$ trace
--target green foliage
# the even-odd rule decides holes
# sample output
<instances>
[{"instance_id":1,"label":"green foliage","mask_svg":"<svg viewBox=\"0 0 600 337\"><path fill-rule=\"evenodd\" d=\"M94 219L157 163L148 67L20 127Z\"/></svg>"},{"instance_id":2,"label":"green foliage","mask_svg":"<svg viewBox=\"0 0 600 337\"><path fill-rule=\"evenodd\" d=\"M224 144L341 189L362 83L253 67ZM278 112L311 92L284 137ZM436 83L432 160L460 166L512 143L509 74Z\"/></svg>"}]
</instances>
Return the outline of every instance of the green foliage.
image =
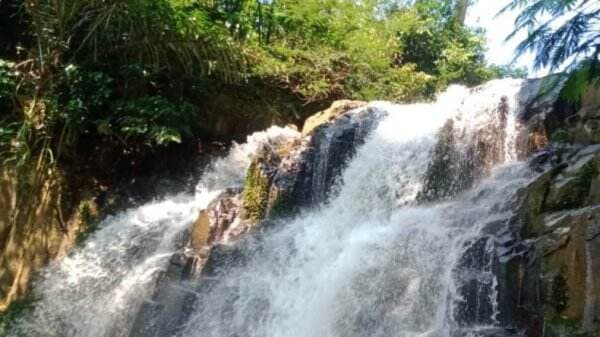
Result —
<instances>
[{"instance_id":1,"label":"green foliage","mask_svg":"<svg viewBox=\"0 0 600 337\"><path fill-rule=\"evenodd\" d=\"M46 184L59 165L84 161L83 154L90 156L101 147L123 154L150 154L158 147L194 139L210 132L225 120L232 123L259 125L263 121L298 122L294 109L273 112L276 100L261 96L279 94L299 105L310 103L321 106L336 98L377 99L407 101L428 98L451 83L474 85L498 75L498 71L485 65L482 33L463 27L461 17L467 1L429 0L395 2L376 0L77 0L26 0L8 8L15 18L7 31L22 31L26 34L10 34L10 45L2 52L18 65L18 74L9 63L0 63L0 98L10 97L11 118L0 120L0 150L3 156L19 170L19 183L34 194ZM232 118L226 119L209 109L211 101L225 86L244 99L259 96L261 116L239 117L238 111L230 111ZM18 203L31 203L31 196L20 194Z\"/></svg>"},{"instance_id":2,"label":"green foliage","mask_svg":"<svg viewBox=\"0 0 600 337\"><path fill-rule=\"evenodd\" d=\"M80 204L79 209L80 219L82 228L76 233L75 244L82 245L90 235L98 229L98 220L91 210L90 204L84 201Z\"/></svg>"},{"instance_id":3,"label":"green foliage","mask_svg":"<svg viewBox=\"0 0 600 337\"><path fill-rule=\"evenodd\" d=\"M515 28L509 38L513 38L519 31L527 30L528 36L517 46L517 57L531 51L535 54L534 65L536 69L548 67L553 71L564 66L569 74L569 79L565 84L565 88L562 94L564 98L573 101L579 101L586 86L590 84L598 85L600 81L600 46L598 42L600 35L597 25L600 18L600 2L588 0L513 0L503 11L518 9L522 10L515 22Z\"/></svg>"},{"instance_id":4,"label":"green foliage","mask_svg":"<svg viewBox=\"0 0 600 337\"><path fill-rule=\"evenodd\" d=\"M451 83L478 84L497 75L493 70L485 65L483 54L484 50L481 32L474 32L456 22L450 1L420 1L410 6L382 6L381 2L344 0L274 1L271 7L273 20L268 44L257 42L257 61L251 73L271 80L290 89L309 101L321 100L330 97L344 97L368 100L375 99L387 99L405 101L427 96Z\"/></svg>"},{"instance_id":5,"label":"green foliage","mask_svg":"<svg viewBox=\"0 0 600 337\"><path fill-rule=\"evenodd\" d=\"M128 87L127 94L115 92L114 79L105 73L97 71L86 72L75 66L71 65L65 68L66 79L65 87L60 93L64 98L60 115L61 119L70 129L75 130L79 133L94 133L111 138L127 146L135 146L135 144L144 144L152 146L173 143L180 143L183 138L193 136L197 115L197 107L185 102L174 102L163 96L145 94L145 90L136 87L141 84L147 84L146 73L142 66L136 65L130 65L123 68L122 73L128 78L119 81Z\"/></svg>"},{"instance_id":6,"label":"green foliage","mask_svg":"<svg viewBox=\"0 0 600 337\"><path fill-rule=\"evenodd\" d=\"M573 57L587 57L591 55L597 60L600 46L593 42L600 38L600 34L595 26L595 22L600 18L600 4L594 1L586 0L514 0L502 10L513 10L518 8L522 10L515 22L515 29L509 38L514 36L518 32L524 29L529 31L528 37L521 42L518 47L518 55L530 51L535 52L535 67L539 68L549 66L554 70ZM550 18L544 19L545 16Z\"/></svg>"},{"instance_id":7,"label":"green foliage","mask_svg":"<svg viewBox=\"0 0 600 337\"><path fill-rule=\"evenodd\" d=\"M112 121L108 121L104 120L99 122L98 127L99 132L120 138L127 141L131 139L139 139L144 140L150 145L163 145L171 143L180 143L184 137L193 136L193 129L192 129L197 112L197 108L189 103L173 103L160 96L145 96L137 99L130 99L118 103Z\"/></svg>"},{"instance_id":8,"label":"green foliage","mask_svg":"<svg viewBox=\"0 0 600 337\"><path fill-rule=\"evenodd\" d=\"M10 149L13 140L17 132L19 124L16 121L13 111L12 103L14 102L14 98L17 82L18 73L16 71L13 63L0 59L0 158L5 158ZM4 160L0 160L1 164Z\"/></svg>"},{"instance_id":9,"label":"green foliage","mask_svg":"<svg viewBox=\"0 0 600 337\"><path fill-rule=\"evenodd\" d=\"M523 67L515 67L512 65L492 65L491 67L496 74L500 78L514 78L523 79L527 78L528 74L527 68Z\"/></svg>"},{"instance_id":10,"label":"green foliage","mask_svg":"<svg viewBox=\"0 0 600 337\"><path fill-rule=\"evenodd\" d=\"M94 123L96 118L109 103L109 99L113 96L113 79L103 72L93 71L90 72L84 71L74 65L70 65L65 68L65 87L60 94L64 97L63 108L60 112L60 117L68 127L76 130L79 132L87 132L90 125Z\"/></svg>"},{"instance_id":11,"label":"green foliage","mask_svg":"<svg viewBox=\"0 0 600 337\"><path fill-rule=\"evenodd\" d=\"M49 63L60 61L68 63L111 62L129 63L133 61L151 66L154 71L163 71L192 73L213 74L226 81L235 80L243 66L243 60L238 57L223 30L209 24L203 12L199 11L184 12L181 5L174 1L162 0L95 0L39 1L29 0L24 3L31 20L32 29L37 35L37 46L34 57L42 69Z\"/></svg>"},{"instance_id":12,"label":"green foliage","mask_svg":"<svg viewBox=\"0 0 600 337\"><path fill-rule=\"evenodd\" d=\"M561 98L576 104L580 103L585 92L589 85L598 86L600 85L600 68L597 68L600 64L591 60L587 60L580 63L570 72L560 93Z\"/></svg>"},{"instance_id":13,"label":"green foliage","mask_svg":"<svg viewBox=\"0 0 600 337\"><path fill-rule=\"evenodd\" d=\"M16 71L14 63L10 62L0 59L0 108L6 108L15 93L15 91L18 73Z\"/></svg>"}]
</instances>

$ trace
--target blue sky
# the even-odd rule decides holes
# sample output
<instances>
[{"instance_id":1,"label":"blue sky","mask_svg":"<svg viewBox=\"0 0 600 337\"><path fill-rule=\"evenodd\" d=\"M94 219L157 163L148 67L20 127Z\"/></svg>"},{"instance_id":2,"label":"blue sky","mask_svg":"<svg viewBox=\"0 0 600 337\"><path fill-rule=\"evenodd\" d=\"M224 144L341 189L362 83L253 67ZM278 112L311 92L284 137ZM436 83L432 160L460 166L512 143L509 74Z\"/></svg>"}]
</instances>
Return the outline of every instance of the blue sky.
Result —
<instances>
[{"instance_id":1,"label":"blue sky","mask_svg":"<svg viewBox=\"0 0 600 337\"><path fill-rule=\"evenodd\" d=\"M518 12L506 13L498 17L495 15L511 0L479 0L474 3L469 10L466 22L469 26L485 28L488 42L488 47L487 58L490 63L497 64L508 64L513 60L515 48L519 41L523 39L526 33L523 32L510 41L505 42L506 37L512 32L515 18ZM532 67L533 56L529 54L523 56L517 60L517 65L526 67L530 70L530 75L535 76L543 75L547 72L543 71L533 72Z\"/></svg>"}]
</instances>

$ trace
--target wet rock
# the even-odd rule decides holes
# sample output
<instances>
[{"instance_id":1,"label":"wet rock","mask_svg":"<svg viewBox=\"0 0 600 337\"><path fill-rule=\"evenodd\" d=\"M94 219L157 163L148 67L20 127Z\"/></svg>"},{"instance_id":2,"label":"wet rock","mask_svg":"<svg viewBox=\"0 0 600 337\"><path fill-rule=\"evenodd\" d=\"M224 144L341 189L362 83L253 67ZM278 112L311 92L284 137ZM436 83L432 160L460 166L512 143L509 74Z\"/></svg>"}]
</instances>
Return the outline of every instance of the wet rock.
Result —
<instances>
[{"instance_id":1,"label":"wet rock","mask_svg":"<svg viewBox=\"0 0 600 337\"><path fill-rule=\"evenodd\" d=\"M481 325L489 325L493 324L494 305L493 300L494 296L493 267L494 262L492 237L486 236L472 242L467 242L465 251L461 257L458 268L454 269L455 277L461 280L461 285L457 290L462 300L457 303L454 314L456 322L465 327Z\"/></svg>"},{"instance_id":2,"label":"wet rock","mask_svg":"<svg viewBox=\"0 0 600 337\"><path fill-rule=\"evenodd\" d=\"M522 223L520 232L520 236L525 239L533 237L544 230L540 217L545 203L546 197L552 181L554 177L561 168L556 168L545 173L527 186L524 190L524 199L521 207L518 212Z\"/></svg>"},{"instance_id":3,"label":"wet rock","mask_svg":"<svg viewBox=\"0 0 600 337\"><path fill-rule=\"evenodd\" d=\"M542 267L540 278L542 282L541 294L544 305L544 314L550 326L559 335L569 330L571 334L585 332L596 332L600 327L600 294L598 284L600 273L600 264L598 260L598 256L600 241L597 236L600 220L600 206L582 208L577 210L562 212L552 217L548 217L548 225L555 229L552 232L541 237L537 244L537 249L543 253L543 257L540 262Z\"/></svg>"},{"instance_id":4,"label":"wet rock","mask_svg":"<svg viewBox=\"0 0 600 337\"><path fill-rule=\"evenodd\" d=\"M197 251L202 251L215 242L224 242L233 241L245 232L250 229L251 224L240 219L242 207L241 194L243 190L236 188L229 188L224 191L211 202L206 209L200 211L197 219L192 226L190 248Z\"/></svg>"},{"instance_id":5,"label":"wet rock","mask_svg":"<svg viewBox=\"0 0 600 337\"><path fill-rule=\"evenodd\" d=\"M82 188L76 197L72 195L63 171L59 170L52 172L52 180L39 193L31 195L32 203L28 214L26 208L16 209L19 192L16 172L0 166L0 313L10 309L11 304L29 294L31 281L41 268L51 261L62 258L85 237L99 216L100 211L95 192Z\"/></svg>"},{"instance_id":6,"label":"wet rock","mask_svg":"<svg viewBox=\"0 0 600 337\"><path fill-rule=\"evenodd\" d=\"M295 196L295 183L300 171L303 159L302 152L306 147L302 142L295 140L289 143L282 144L278 147L263 147L253 160L247 172L243 195L243 218L256 222L262 221L268 217L291 215L294 211L293 207Z\"/></svg>"},{"instance_id":7,"label":"wet rock","mask_svg":"<svg viewBox=\"0 0 600 337\"><path fill-rule=\"evenodd\" d=\"M585 144L595 144L600 143L600 106L585 106L578 111L576 117L569 120L568 126L575 142Z\"/></svg>"},{"instance_id":8,"label":"wet rock","mask_svg":"<svg viewBox=\"0 0 600 337\"><path fill-rule=\"evenodd\" d=\"M152 298L148 301L144 302L137 315L129 337L158 337L173 336L187 319L187 313L191 311L191 307L195 302L196 296L194 288L189 281L196 279L202 274L203 270L212 257L213 251L218 251L215 247L227 242L233 241L252 228L252 224L241 221L239 216L241 211L241 189L231 188L225 190L210 203L206 209L200 210L198 217L189 230L184 232L178 242L179 249L171 258L167 268L157 280Z\"/></svg>"},{"instance_id":9,"label":"wet rock","mask_svg":"<svg viewBox=\"0 0 600 337\"><path fill-rule=\"evenodd\" d=\"M524 200L519 212L523 223L521 234L524 238L529 238L546 232L543 222L543 214L582 207L586 205L592 205L598 200L597 191L591 187L598 183L600 175L597 164L600 160L600 146L593 145L586 147L573 147L551 150L553 153L544 153L539 155L541 159L534 158L539 164L550 161L550 166L554 163L553 167L539 177L524 189ZM536 166L541 169L544 165Z\"/></svg>"},{"instance_id":10,"label":"wet rock","mask_svg":"<svg viewBox=\"0 0 600 337\"><path fill-rule=\"evenodd\" d=\"M156 289L152 299L143 303L137 315L129 335L129 337L158 337L173 336L181 327L187 318L186 313L190 311L195 298L194 290L187 283L181 282L189 279L191 275L188 264L188 258L182 254L175 254L171 259L166 270L157 281Z\"/></svg>"},{"instance_id":11,"label":"wet rock","mask_svg":"<svg viewBox=\"0 0 600 337\"><path fill-rule=\"evenodd\" d=\"M534 115L531 119L526 122L524 128L518 137L517 144L521 144L519 147L520 151L519 155L520 159L526 158L531 154L548 147L550 143L550 138L545 121L545 115Z\"/></svg>"},{"instance_id":12,"label":"wet rock","mask_svg":"<svg viewBox=\"0 0 600 337\"><path fill-rule=\"evenodd\" d=\"M210 256L206 263L205 267L202 272L202 276L209 277L217 276L224 271L240 266L246 263L248 256L244 248L244 244L237 244L229 245L219 244L212 247ZM202 282L198 285L202 288Z\"/></svg>"},{"instance_id":13,"label":"wet rock","mask_svg":"<svg viewBox=\"0 0 600 337\"><path fill-rule=\"evenodd\" d=\"M540 289L538 255L531 242L525 241L511 247L511 253L499 259L494 272L498 279L498 285L497 290L500 295L498 299L499 311L498 320L505 326L514 326L516 330L524 332L528 336L542 336L544 323L539 294Z\"/></svg>"},{"instance_id":14,"label":"wet rock","mask_svg":"<svg viewBox=\"0 0 600 337\"><path fill-rule=\"evenodd\" d=\"M354 155L358 147L363 144L368 134L376 127L383 116L383 112L373 107L368 107L363 109L350 112L340 117L325 127L316 128L311 135L302 159L302 165L295 190L299 192L304 191L298 200L303 207L312 207L327 201L335 191L334 186L340 182L341 174L347 163Z\"/></svg>"},{"instance_id":15,"label":"wet rock","mask_svg":"<svg viewBox=\"0 0 600 337\"><path fill-rule=\"evenodd\" d=\"M600 265L599 258L600 208L594 187L598 182L600 172L597 165L600 158L600 146L593 145L585 147L573 147L563 148L557 156L558 164L535 180L524 190L522 206L517 221L520 225L520 236L529 240L523 242L531 245L531 253L521 255L520 267L512 269L517 275L534 274L527 282L521 282L518 289L507 288L507 296L520 296L524 293L535 294L537 301L529 301L530 305L525 305L521 302L509 304L509 311L521 311L521 317L528 317L521 322L522 327L526 327L529 336L561 336L582 335L595 332L600 328L600 293L599 289ZM541 321L544 329L532 329L531 326L539 326Z\"/></svg>"},{"instance_id":16,"label":"wet rock","mask_svg":"<svg viewBox=\"0 0 600 337\"><path fill-rule=\"evenodd\" d=\"M558 159L554 150L550 147L537 152L532 155L528 162L529 166L534 170L540 173L548 170L553 166L558 164Z\"/></svg>"},{"instance_id":17,"label":"wet rock","mask_svg":"<svg viewBox=\"0 0 600 337\"><path fill-rule=\"evenodd\" d=\"M423 188L416 199L423 202L430 202L449 198L463 191L471 186L475 179L475 169L478 165L480 159L476 157L477 163L469 160L464 160L464 154L459 151L455 133L453 120L449 120L438 133L438 142L433 152L431 161L427 169L425 176Z\"/></svg>"},{"instance_id":18,"label":"wet rock","mask_svg":"<svg viewBox=\"0 0 600 337\"><path fill-rule=\"evenodd\" d=\"M504 96L498 100L497 105L485 121L486 126L475 130L469 130L462 126L460 115L448 120L439 131L437 137L437 143L433 151L431 159L425 174L423 187L418 196L418 201L429 202L448 199L469 188L482 177L489 175L495 165L504 161L510 145L506 143L507 117L511 109L508 97ZM540 139L537 146L544 146Z\"/></svg>"},{"instance_id":19,"label":"wet rock","mask_svg":"<svg viewBox=\"0 0 600 337\"><path fill-rule=\"evenodd\" d=\"M310 117L305 121L302 132L303 135L308 135L317 127L333 121L338 118L345 113L351 110L360 108L365 107L368 103L361 101L344 100L340 100L332 103L333 104L329 108Z\"/></svg>"},{"instance_id":20,"label":"wet rock","mask_svg":"<svg viewBox=\"0 0 600 337\"><path fill-rule=\"evenodd\" d=\"M544 208L547 211L576 208L582 206L587 196L589 189L589 182L583 181L583 178L577 175L571 175L559 174L554 180L552 185L550 187L545 201Z\"/></svg>"},{"instance_id":21,"label":"wet rock","mask_svg":"<svg viewBox=\"0 0 600 337\"><path fill-rule=\"evenodd\" d=\"M302 139L263 148L253 160L247 173L244 191L244 218L254 221L295 215L301 208L310 208L324 202L330 197L345 165L380 119L383 113L373 108L365 108L361 110L346 111L334 105L332 109L338 112L329 115L338 117L334 119L328 119L327 123L316 126ZM351 102L348 106L361 107L362 103Z\"/></svg>"},{"instance_id":22,"label":"wet rock","mask_svg":"<svg viewBox=\"0 0 600 337\"><path fill-rule=\"evenodd\" d=\"M566 134L564 132L571 129L568 125L575 123L578 118L575 105L560 98L560 91L562 90L566 77L559 75L554 75L543 78L528 80L522 89L520 96L523 97L522 102L525 106L519 118L522 127L517 140L517 146L519 150L519 159L527 159L531 154L549 146L554 141L553 137L558 133ZM566 133L569 143L572 137L570 133Z\"/></svg>"}]
</instances>

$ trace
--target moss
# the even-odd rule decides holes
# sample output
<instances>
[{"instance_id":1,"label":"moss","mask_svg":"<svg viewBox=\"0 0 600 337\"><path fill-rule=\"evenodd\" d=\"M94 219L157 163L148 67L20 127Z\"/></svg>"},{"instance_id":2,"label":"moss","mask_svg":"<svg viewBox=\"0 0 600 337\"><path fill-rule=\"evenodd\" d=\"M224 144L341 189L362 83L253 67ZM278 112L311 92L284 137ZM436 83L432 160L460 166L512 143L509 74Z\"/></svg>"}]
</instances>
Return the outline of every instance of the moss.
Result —
<instances>
[{"instance_id":1,"label":"moss","mask_svg":"<svg viewBox=\"0 0 600 337\"><path fill-rule=\"evenodd\" d=\"M288 193L282 192L277 194L273 200L271 201L271 205L270 214L276 217L286 217L294 214L295 210L293 197Z\"/></svg>"},{"instance_id":2,"label":"moss","mask_svg":"<svg viewBox=\"0 0 600 337\"><path fill-rule=\"evenodd\" d=\"M258 221L264 219L267 212L269 201L269 194L270 182L260 169L259 158L251 163L246 176L243 198L243 205L245 213L245 217L254 221Z\"/></svg>"}]
</instances>

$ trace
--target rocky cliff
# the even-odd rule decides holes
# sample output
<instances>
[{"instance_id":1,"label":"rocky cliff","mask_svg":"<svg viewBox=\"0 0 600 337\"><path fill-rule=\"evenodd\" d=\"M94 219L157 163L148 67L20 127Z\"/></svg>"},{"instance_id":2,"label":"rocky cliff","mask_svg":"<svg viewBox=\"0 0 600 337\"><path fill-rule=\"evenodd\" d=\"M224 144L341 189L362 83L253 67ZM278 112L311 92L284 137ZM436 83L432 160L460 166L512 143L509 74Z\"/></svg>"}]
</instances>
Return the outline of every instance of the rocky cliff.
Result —
<instances>
[{"instance_id":1,"label":"rocky cliff","mask_svg":"<svg viewBox=\"0 0 600 337\"><path fill-rule=\"evenodd\" d=\"M580 109L562 119L562 123L557 123L553 134L546 135L555 141L532 156L531 167L543 173L528 186L523 189L520 210L513 224L516 240L509 245L512 251L502 257L507 268L506 283L510 297L507 310L527 331L528 336L596 336L600 330L600 203L600 150L598 129L592 126L600 119L600 100L594 99L597 95L590 91ZM542 118L547 119L557 112L549 109Z\"/></svg>"}]
</instances>

